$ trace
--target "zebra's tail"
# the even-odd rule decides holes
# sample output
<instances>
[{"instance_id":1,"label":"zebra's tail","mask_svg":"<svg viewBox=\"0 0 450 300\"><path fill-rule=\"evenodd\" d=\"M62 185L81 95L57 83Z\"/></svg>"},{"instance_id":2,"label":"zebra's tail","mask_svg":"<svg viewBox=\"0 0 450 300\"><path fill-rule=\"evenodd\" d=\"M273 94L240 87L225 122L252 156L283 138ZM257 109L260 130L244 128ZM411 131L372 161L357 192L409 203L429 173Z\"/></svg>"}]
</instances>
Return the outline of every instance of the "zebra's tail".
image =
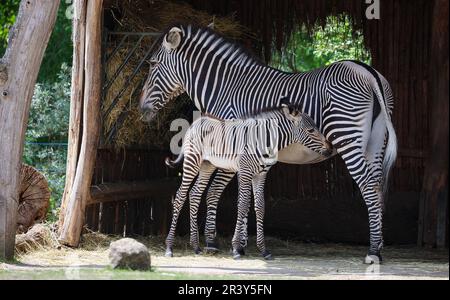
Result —
<instances>
[{"instance_id":1,"label":"zebra's tail","mask_svg":"<svg viewBox=\"0 0 450 300\"><path fill-rule=\"evenodd\" d=\"M184 153L182 151L178 156L176 160L171 160L168 156L165 160L165 163L168 167L173 168L174 168L179 164L180 164L184 157Z\"/></svg>"},{"instance_id":2,"label":"zebra's tail","mask_svg":"<svg viewBox=\"0 0 450 300\"><path fill-rule=\"evenodd\" d=\"M388 179L390 172L393 167L397 157L398 144L397 143L397 138L393 124L390 116L387 109L387 104L384 97L384 93L381 92L383 88L379 77L375 79L377 79L377 84L374 84L374 89L376 97L379 102L386 124L387 132L388 134L386 147L384 155L382 168L383 180L382 184L383 190L383 194L386 194L388 186Z\"/></svg>"}]
</instances>

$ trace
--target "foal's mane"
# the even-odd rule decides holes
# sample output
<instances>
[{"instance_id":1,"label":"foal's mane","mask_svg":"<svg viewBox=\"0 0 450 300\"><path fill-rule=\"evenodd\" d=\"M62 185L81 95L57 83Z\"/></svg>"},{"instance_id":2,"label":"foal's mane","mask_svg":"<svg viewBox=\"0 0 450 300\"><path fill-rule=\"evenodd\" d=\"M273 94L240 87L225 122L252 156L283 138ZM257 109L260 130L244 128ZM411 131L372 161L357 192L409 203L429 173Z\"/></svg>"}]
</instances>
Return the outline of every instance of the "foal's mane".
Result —
<instances>
[{"instance_id":1,"label":"foal's mane","mask_svg":"<svg viewBox=\"0 0 450 300\"><path fill-rule=\"evenodd\" d=\"M202 113L201 115L202 117L206 117L220 121L225 121L240 120L244 121L250 119L254 119L269 118L273 116L276 116L276 113L282 113L282 108L280 107L276 107L274 108L267 108L260 111L256 113L250 113L243 116L239 118L229 119L223 119L208 113Z\"/></svg>"}]
</instances>

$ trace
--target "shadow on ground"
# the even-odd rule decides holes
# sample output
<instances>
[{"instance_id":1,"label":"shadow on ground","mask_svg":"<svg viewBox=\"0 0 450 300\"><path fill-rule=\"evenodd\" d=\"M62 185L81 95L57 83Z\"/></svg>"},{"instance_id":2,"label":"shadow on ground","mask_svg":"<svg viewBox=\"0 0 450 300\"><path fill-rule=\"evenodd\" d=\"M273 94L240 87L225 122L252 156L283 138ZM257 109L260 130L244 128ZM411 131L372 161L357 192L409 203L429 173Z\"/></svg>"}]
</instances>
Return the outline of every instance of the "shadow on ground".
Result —
<instances>
[{"instance_id":1,"label":"shadow on ground","mask_svg":"<svg viewBox=\"0 0 450 300\"><path fill-rule=\"evenodd\" d=\"M117 272L108 268L108 246L110 242L119 238L95 234L85 235L79 249L71 249L67 248L55 249L44 248L19 256L17 264L0 264L0 279L23 277L30 277L28 272L39 273L52 272L50 278L73 279L129 279L445 279L449 278L448 250L425 249L412 246L388 246L383 252L384 264L367 266L362 263L367 247L338 244L318 244L297 242L268 238L266 243L274 255L274 260L266 261L261 258L253 245L255 244L254 238L250 239L246 256L239 260L233 260L228 251L228 240L220 239L222 251L215 255L193 255L186 238L178 238L174 248L175 257L171 258L164 257L164 240L160 237L151 237L140 239L151 250L153 273L137 272Z\"/></svg>"}]
</instances>

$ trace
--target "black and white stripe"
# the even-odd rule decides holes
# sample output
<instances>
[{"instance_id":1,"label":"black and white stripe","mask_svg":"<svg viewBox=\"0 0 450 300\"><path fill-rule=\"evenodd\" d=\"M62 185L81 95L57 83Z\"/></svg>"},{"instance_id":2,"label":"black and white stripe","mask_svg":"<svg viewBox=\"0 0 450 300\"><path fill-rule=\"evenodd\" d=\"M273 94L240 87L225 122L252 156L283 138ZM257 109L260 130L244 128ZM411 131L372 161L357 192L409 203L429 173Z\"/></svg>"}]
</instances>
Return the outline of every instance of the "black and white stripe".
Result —
<instances>
[{"instance_id":1,"label":"black and white stripe","mask_svg":"<svg viewBox=\"0 0 450 300\"><path fill-rule=\"evenodd\" d=\"M253 117L244 119L224 120L208 117L203 117L193 123L187 132L183 142L182 152L175 162L167 160L167 165L172 166L184 157L182 184L177 193L173 206L173 213L172 222L166 242L166 256L173 256L172 250L177 220L192 182L198 177L189 194L190 214L191 244L197 254L201 252L199 245L197 218L200 200L212 174L219 168L238 175L239 188L238 207L238 214L235 232L232 242L235 259L239 257L242 252L247 233L246 219L248 214L252 190L255 198L255 207L257 223L257 246L264 258L270 258L271 254L265 247L263 230L264 212L264 187L266 175L270 168L277 162L278 152L288 146L295 143L301 144L322 155L329 155L333 152L331 147L309 116L291 112L287 107L282 109L257 115Z\"/></svg>"},{"instance_id":2,"label":"black and white stripe","mask_svg":"<svg viewBox=\"0 0 450 300\"><path fill-rule=\"evenodd\" d=\"M250 55L242 48L220 36L209 29L180 25L163 34L162 47L151 57L155 62L142 93L141 107L148 119L152 118L173 96L186 91L200 111L224 119L239 118L260 112L266 109L279 107L283 101L287 101L304 113L308 114L344 160L351 175L359 186L369 211L370 243L368 262L379 259L383 242L382 231L383 190L387 187L388 174L395 161L397 150L396 136L391 120L393 105L393 95L387 80L371 67L361 63L352 61L341 61L313 71L302 73L286 73L264 65ZM211 204L216 204L222 189L231 175L219 171L217 175L221 182L208 198ZM207 232L214 227L212 215L209 211L206 237L211 238L215 232ZM299 157L296 163L308 163L312 161Z\"/></svg>"}]
</instances>

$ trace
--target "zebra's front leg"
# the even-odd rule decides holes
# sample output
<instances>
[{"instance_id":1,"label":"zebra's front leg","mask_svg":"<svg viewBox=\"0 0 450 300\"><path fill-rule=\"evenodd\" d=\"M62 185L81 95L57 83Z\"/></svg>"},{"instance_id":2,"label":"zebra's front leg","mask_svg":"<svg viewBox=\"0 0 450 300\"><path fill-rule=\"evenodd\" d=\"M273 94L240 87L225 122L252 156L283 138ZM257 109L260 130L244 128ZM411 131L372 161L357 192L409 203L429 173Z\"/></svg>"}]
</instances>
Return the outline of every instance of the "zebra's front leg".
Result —
<instances>
[{"instance_id":1,"label":"zebra's front leg","mask_svg":"<svg viewBox=\"0 0 450 300\"><path fill-rule=\"evenodd\" d=\"M242 173L237 177L239 177L238 184L239 188L237 206L237 219L236 223L235 232L232 241L232 253L234 259L239 259L241 256L243 251L242 247L243 231L245 224L245 219L248 215L249 207L249 203L251 200L252 178L251 174L247 173Z\"/></svg>"},{"instance_id":2,"label":"zebra's front leg","mask_svg":"<svg viewBox=\"0 0 450 300\"><path fill-rule=\"evenodd\" d=\"M203 162L200 171L199 175L196 181L189 194L190 202L190 243L194 250L195 254L199 255L202 251L199 245L198 223L197 222L198 211L202 196L211 176L215 170L214 166L208 162Z\"/></svg>"},{"instance_id":3,"label":"zebra's front leg","mask_svg":"<svg viewBox=\"0 0 450 300\"><path fill-rule=\"evenodd\" d=\"M265 180L267 176L267 171L264 171L253 178L252 182L253 186L253 191L255 204L255 208L257 227L257 236L256 240L257 244L257 247L264 259L271 260L272 258L271 252L267 250L265 244L264 229L264 225L265 203L264 194Z\"/></svg>"},{"instance_id":4,"label":"zebra's front leg","mask_svg":"<svg viewBox=\"0 0 450 300\"><path fill-rule=\"evenodd\" d=\"M226 170L219 169L214 177L212 182L208 190L206 201L207 205L207 215L205 227L205 236L206 244L205 251L211 253L216 253L219 251L218 246L216 240L216 223L217 209L220 198L224 190L233 178L235 176L235 172L226 171Z\"/></svg>"}]
</instances>

